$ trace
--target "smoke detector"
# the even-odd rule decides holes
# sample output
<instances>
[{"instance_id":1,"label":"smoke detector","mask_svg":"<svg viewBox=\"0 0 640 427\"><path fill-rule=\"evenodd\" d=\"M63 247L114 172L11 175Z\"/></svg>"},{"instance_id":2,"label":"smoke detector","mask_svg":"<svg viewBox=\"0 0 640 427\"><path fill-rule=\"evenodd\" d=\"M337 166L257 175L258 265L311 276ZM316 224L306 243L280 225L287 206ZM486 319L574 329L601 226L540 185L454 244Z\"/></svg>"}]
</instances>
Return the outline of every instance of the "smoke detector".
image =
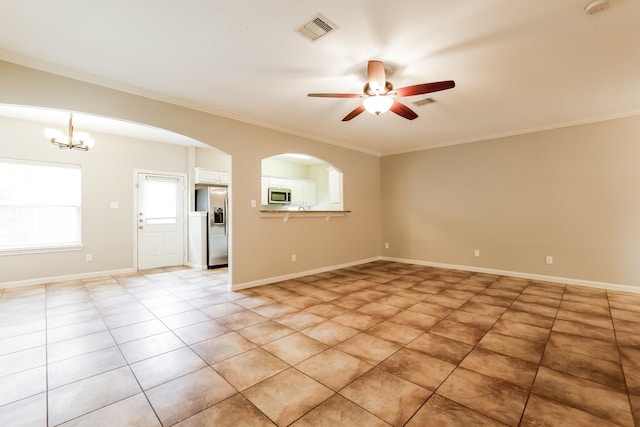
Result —
<instances>
[{"instance_id":1,"label":"smoke detector","mask_svg":"<svg viewBox=\"0 0 640 427\"><path fill-rule=\"evenodd\" d=\"M590 15L598 13L606 9L610 6L610 1L608 0L593 0L591 1L585 5L584 10L586 13Z\"/></svg>"}]
</instances>

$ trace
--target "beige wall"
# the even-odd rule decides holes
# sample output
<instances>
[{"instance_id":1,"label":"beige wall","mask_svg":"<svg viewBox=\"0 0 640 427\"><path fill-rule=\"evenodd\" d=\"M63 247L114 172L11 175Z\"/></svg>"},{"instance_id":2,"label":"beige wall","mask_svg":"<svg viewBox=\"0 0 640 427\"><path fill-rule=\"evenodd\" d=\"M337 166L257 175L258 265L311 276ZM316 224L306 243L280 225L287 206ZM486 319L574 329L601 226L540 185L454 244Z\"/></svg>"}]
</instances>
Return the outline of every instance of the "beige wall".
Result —
<instances>
[{"instance_id":1,"label":"beige wall","mask_svg":"<svg viewBox=\"0 0 640 427\"><path fill-rule=\"evenodd\" d=\"M623 285L640 286L640 116L480 142L385 157L381 160L382 224L382 242L390 242L390 248L382 251L383 256L423 261ZM547 255L554 257L553 265L544 264ZM481 257L473 257L474 249L479 249Z\"/></svg>"},{"instance_id":2,"label":"beige wall","mask_svg":"<svg viewBox=\"0 0 640 427\"><path fill-rule=\"evenodd\" d=\"M0 61L0 103L46 107L106 116L151 125L180 133L215 147L231 155L231 220L233 229L231 239L232 280L235 285L363 260L379 255L380 229L379 175L380 170L378 157L302 138L190 109L50 74ZM323 218L292 219L285 223L280 219L259 217L259 208L251 208L251 200L260 200L261 158L287 152L303 152L330 162L344 173L344 189L345 209L352 210L352 214L327 221ZM31 257L17 266L15 276L28 278L36 259ZM132 264L130 259L112 263L114 269L125 268ZM97 147L94 152L80 153L94 155L99 163L104 161ZM42 272L41 277L50 277L58 273L54 270ZM151 149L144 152L148 157L156 157ZM292 253L297 254L297 263L290 262ZM59 261L72 264L72 259L64 257ZM131 252L128 247L118 249L125 253Z\"/></svg>"}]
</instances>

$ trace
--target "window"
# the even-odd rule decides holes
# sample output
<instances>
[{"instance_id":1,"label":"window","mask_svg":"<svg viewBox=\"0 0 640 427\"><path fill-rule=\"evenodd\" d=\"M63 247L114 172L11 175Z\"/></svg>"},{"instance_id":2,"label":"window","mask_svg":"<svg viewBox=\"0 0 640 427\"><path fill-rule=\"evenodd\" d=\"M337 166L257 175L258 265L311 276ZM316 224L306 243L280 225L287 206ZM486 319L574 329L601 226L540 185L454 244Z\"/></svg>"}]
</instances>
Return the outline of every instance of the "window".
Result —
<instances>
[{"instance_id":1,"label":"window","mask_svg":"<svg viewBox=\"0 0 640 427\"><path fill-rule=\"evenodd\" d=\"M0 251L6 251L73 247L81 245L81 170L79 165L73 165L33 162L5 159L0 159Z\"/></svg>"}]
</instances>

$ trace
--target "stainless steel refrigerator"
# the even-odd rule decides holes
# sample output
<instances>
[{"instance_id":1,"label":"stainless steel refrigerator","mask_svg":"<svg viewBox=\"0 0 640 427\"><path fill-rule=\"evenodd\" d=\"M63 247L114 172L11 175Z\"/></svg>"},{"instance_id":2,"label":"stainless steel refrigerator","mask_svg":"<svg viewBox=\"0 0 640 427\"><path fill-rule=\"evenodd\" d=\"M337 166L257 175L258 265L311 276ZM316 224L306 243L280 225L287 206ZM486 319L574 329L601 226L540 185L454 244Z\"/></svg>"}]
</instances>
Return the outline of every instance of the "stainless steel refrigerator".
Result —
<instances>
[{"instance_id":1,"label":"stainless steel refrigerator","mask_svg":"<svg viewBox=\"0 0 640 427\"><path fill-rule=\"evenodd\" d=\"M227 219L228 205L228 188L217 186L201 188L196 190L196 211L203 211L208 213L207 218L208 223L207 232L207 248L208 268L228 265L228 223Z\"/></svg>"}]
</instances>

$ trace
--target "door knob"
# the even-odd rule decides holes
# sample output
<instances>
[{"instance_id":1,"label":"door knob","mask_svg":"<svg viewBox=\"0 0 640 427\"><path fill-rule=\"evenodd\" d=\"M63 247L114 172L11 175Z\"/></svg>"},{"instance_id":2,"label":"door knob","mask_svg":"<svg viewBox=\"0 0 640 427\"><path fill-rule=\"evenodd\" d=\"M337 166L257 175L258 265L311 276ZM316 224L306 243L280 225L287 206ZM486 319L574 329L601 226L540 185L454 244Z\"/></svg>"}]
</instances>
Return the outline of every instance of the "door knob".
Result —
<instances>
[{"instance_id":1,"label":"door knob","mask_svg":"<svg viewBox=\"0 0 640 427\"><path fill-rule=\"evenodd\" d=\"M141 225L137 228L142 229L143 229L143 226Z\"/></svg>"}]
</instances>

